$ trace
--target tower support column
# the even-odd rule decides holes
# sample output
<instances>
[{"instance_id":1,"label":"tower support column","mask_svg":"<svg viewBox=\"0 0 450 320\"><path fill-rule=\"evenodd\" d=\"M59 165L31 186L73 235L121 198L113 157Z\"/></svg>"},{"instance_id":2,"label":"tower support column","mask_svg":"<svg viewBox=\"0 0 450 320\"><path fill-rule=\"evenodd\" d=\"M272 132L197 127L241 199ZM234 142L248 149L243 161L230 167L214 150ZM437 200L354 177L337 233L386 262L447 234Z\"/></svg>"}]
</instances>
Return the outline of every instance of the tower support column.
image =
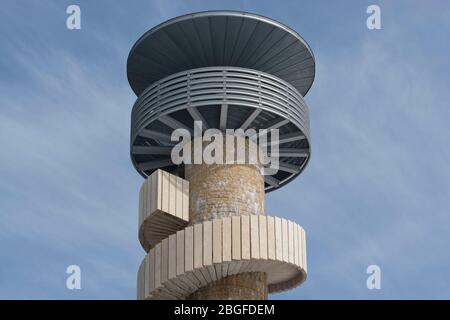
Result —
<instances>
[{"instance_id":1,"label":"tower support column","mask_svg":"<svg viewBox=\"0 0 450 320\"><path fill-rule=\"evenodd\" d=\"M263 272L247 272L226 277L221 279L201 288L186 298L189 300L266 300L268 296L267 274Z\"/></svg>"},{"instance_id":2,"label":"tower support column","mask_svg":"<svg viewBox=\"0 0 450 320\"><path fill-rule=\"evenodd\" d=\"M264 189L264 180L259 163L255 160L252 164L249 159L257 159L257 155L250 153L258 150L257 146L250 147L251 141L242 137L234 136L230 138L235 142L235 146L239 144L245 146L245 161L242 165L237 163L227 164L190 164L185 166L185 179L189 181L190 188L189 199L189 215L190 225L203 221L243 215L264 215L265 194ZM187 299L198 300L260 300L267 299L268 292L267 275L263 272L247 272L229 276L213 282L191 294ZM227 152L233 152L236 160L238 155L233 151L227 150L224 142L224 157Z\"/></svg>"}]
</instances>

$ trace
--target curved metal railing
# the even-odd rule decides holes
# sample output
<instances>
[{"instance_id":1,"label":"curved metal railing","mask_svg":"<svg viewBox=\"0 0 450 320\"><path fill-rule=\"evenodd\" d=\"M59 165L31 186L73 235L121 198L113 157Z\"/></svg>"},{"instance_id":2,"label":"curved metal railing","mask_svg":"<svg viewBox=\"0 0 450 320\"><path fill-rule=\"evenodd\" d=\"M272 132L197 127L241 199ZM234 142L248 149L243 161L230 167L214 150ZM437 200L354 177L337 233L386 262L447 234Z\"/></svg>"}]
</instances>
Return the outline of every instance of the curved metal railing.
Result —
<instances>
[{"instance_id":1,"label":"curved metal railing","mask_svg":"<svg viewBox=\"0 0 450 320\"><path fill-rule=\"evenodd\" d=\"M309 113L308 108L301 95L293 86L281 79L269 74L255 70L235 67L207 67L184 71L169 76L149 86L137 99L132 109L131 138L132 144L141 131L158 118L176 111L192 107L223 104L259 108L287 119L301 130L309 141Z\"/></svg>"}]
</instances>

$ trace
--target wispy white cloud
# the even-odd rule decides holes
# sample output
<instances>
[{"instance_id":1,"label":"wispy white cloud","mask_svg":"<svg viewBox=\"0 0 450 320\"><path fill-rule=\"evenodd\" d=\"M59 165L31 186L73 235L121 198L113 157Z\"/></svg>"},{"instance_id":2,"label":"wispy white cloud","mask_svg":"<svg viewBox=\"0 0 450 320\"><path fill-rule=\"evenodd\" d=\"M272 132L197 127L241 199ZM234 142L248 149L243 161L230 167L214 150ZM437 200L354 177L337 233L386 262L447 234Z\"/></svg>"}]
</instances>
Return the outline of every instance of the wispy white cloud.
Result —
<instances>
[{"instance_id":1,"label":"wispy white cloud","mask_svg":"<svg viewBox=\"0 0 450 320\"><path fill-rule=\"evenodd\" d=\"M311 94L307 99L311 109L313 156L303 177L272 197L271 207L288 213L306 226L309 237L309 258L310 282L293 294L287 293L281 297L297 296L309 298L390 298L425 297L444 298L450 296L450 291L438 284L449 281L444 268L435 267L449 264L450 260L446 250L450 219L448 212L450 204L450 151L445 146L450 130L446 123L450 113L444 102L450 98L445 80L429 67L438 61L429 61L428 50L419 43L412 43L404 26L391 24L377 34L369 34L354 48L341 51L315 53L318 63L316 83ZM379 264L382 269L384 289L380 293L367 290L365 286L365 268L370 264ZM286 203L285 198L299 199L299 203ZM409 43L402 51L398 47L404 42Z\"/></svg>"},{"instance_id":2,"label":"wispy white cloud","mask_svg":"<svg viewBox=\"0 0 450 320\"><path fill-rule=\"evenodd\" d=\"M81 32L69 35L65 29L52 30L57 25L64 26L64 19L55 18L62 6L54 2L29 18L17 23L18 9L0 9L14 32L0 31L3 38L0 63L9 71L10 78L0 76L0 241L0 298L134 298L136 268L143 254L137 241L137 193L141 180L132 167L129 158L129 117L134 98L125 79L125 58L133 41L145 29L167 18L191 11L223 7L223 2L202 3L168 2L131 4L127 11L119 5L99 6L82 4L85 23ZM448 66L437 51L430 60L430 47L422 35L410 31L411 26L427 23L430 31L449 24L442 10L436 12L431 23L412 9L383 6L383 31L359 34L360 38L351 39L344 34L340 40L349 44L330 49L318 35L326 36L328 27L309 33L316 44L317 79L307 98L311 115L313 157L303 175L295 181L268 197L268 213L288 217L305 226L308 236L309 278L303 287L275 297L302 298L391 298L420 297L442 298L450 295L445 269L450 263L447 252L449 217L450 151L445 147L450 131L448 124ZM68 292L65 288L65 267L73 263L81 265L84 282L82 292ZM365 286L365 268L372 263L381 265L383 276L381 292L369 292ZM254 4L235 1L231 6L268 15L283 16L285 9L274 7L272 2ZM317 18L326 17L329 24L344 19L330 17L327 4L311 12L325 15L318 17L303 16L302 25L317 25ZM300 4L291 1L288 17L303 11ZM291 19L287 24L295 27L298 22ZM361 14L361 27L364 28L364 10ZM47 12L47 19L39 20L43 12ZM430 13L431 8L422 8L423 12Z\"/></svg>"},{"instance_id":3,"label":"wispy white cloud","mask_svg":"<svg viewBox=\"0 0 450 320\"><path fill-rule=\"evenodd\" d=\"M5 243L37 243L38 252L28 253L25 247L14 257L2 256L3 265L1 275L5 282L14 281L16 290L1 293L1 297L59 297L39 290L26 295L25 283L37 276L41 281L40 285L64 292L65 287L64 270L69 263L78 263L85 269L90 296L99 298L103 296L94 284L111 286L110 279L117 280L116 288L127 288L121 292L111 289L106 296L133 297L135 269L142 253L137 244L136 199L140 179L134 171L129 160L129 117L134 99L125 81L118 85L116 81L111 81L105 71L94 65L85 65L72 53L53 47L35 54L26 49L26 44L17 41L12 46L16 68L26 74L27 88L12 85L0 97L0 144L2 148L0 182L0 236ZM33 267L36 272L27 272L30 267L26 262L31 255L42 254ZM24 266L14 269L7 267L10 261L23 261ZM111 253L117 255L120 259L112 259ZM54 273L47 273L50 268Z\"/></svg>"}]
</instances>

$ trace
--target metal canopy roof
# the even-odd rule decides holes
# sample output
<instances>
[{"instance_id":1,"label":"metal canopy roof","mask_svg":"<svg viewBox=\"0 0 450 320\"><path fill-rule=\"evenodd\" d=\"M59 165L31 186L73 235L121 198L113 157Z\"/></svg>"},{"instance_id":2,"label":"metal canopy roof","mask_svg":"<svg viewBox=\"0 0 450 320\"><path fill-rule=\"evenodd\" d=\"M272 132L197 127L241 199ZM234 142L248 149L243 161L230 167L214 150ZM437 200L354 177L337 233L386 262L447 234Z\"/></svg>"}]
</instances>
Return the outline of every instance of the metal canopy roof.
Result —
<instances>
[{"instance_id":1,"label":"metal canopy roof","mask_svg":"<svg viewBox=\"0 0 450 320\"><path fill-rule=\"evenodd\" d=\"M303 97L307 93L313 83L315 72L315 61L311 50L306 42L293 30L274 20L253 14L233 11L208 11L185 15L169 20L155 27L144 34L136 43L130 52L127 63L127 73L129 82L133 90L138 96L151 84L165 77L178 72L190 69L212 66L230 66L247 68L265 72L277 76L294 86Z\"/></svg>"}]
</instances>

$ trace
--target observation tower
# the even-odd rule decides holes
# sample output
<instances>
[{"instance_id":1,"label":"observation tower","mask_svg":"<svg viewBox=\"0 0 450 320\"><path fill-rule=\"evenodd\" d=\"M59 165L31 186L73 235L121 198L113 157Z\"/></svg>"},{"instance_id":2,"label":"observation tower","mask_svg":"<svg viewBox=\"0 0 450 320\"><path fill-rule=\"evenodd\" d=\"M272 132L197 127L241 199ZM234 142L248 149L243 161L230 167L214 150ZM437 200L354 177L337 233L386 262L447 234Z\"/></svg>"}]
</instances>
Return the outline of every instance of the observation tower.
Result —
<instances>
[{"instance_id":1,"label":"observation tower","mask_svg":"<svg viewBox=\"0 0 450 320\"><path fill-rule=\"evenodd\" d=\"M267 299L268 294L290 289L299 285L306 279L307 271L305 230L295 222L265 213L265 193L279 189L298 176L309 162L310 154L309 112L304 97L313 83L315 72L315 62L313 54L307 43L292 29L272 19L249 13L230 11L210 11L184 15L164 22L145 33L131 49L127 63L128 81L137 98L132 110L130 152L132 163L144 180L139 194L139 240L147 254L139 267L137 285L137 299ZM269 147L269 155L278 159L277 171L270 175L264 171L265 163L235 162L223 164L189 163L175 163L171 152L178 142L171 135L177 128L193 134L200 131L200 139L210 128L229 136L228 130L278 131L278 140L262 143L248 136L234 137L244 142L241 146L248 151L253 143L258 148ZM205 151L206 147L203 140L200 151Z\"/></svg>"}]
</instances>

